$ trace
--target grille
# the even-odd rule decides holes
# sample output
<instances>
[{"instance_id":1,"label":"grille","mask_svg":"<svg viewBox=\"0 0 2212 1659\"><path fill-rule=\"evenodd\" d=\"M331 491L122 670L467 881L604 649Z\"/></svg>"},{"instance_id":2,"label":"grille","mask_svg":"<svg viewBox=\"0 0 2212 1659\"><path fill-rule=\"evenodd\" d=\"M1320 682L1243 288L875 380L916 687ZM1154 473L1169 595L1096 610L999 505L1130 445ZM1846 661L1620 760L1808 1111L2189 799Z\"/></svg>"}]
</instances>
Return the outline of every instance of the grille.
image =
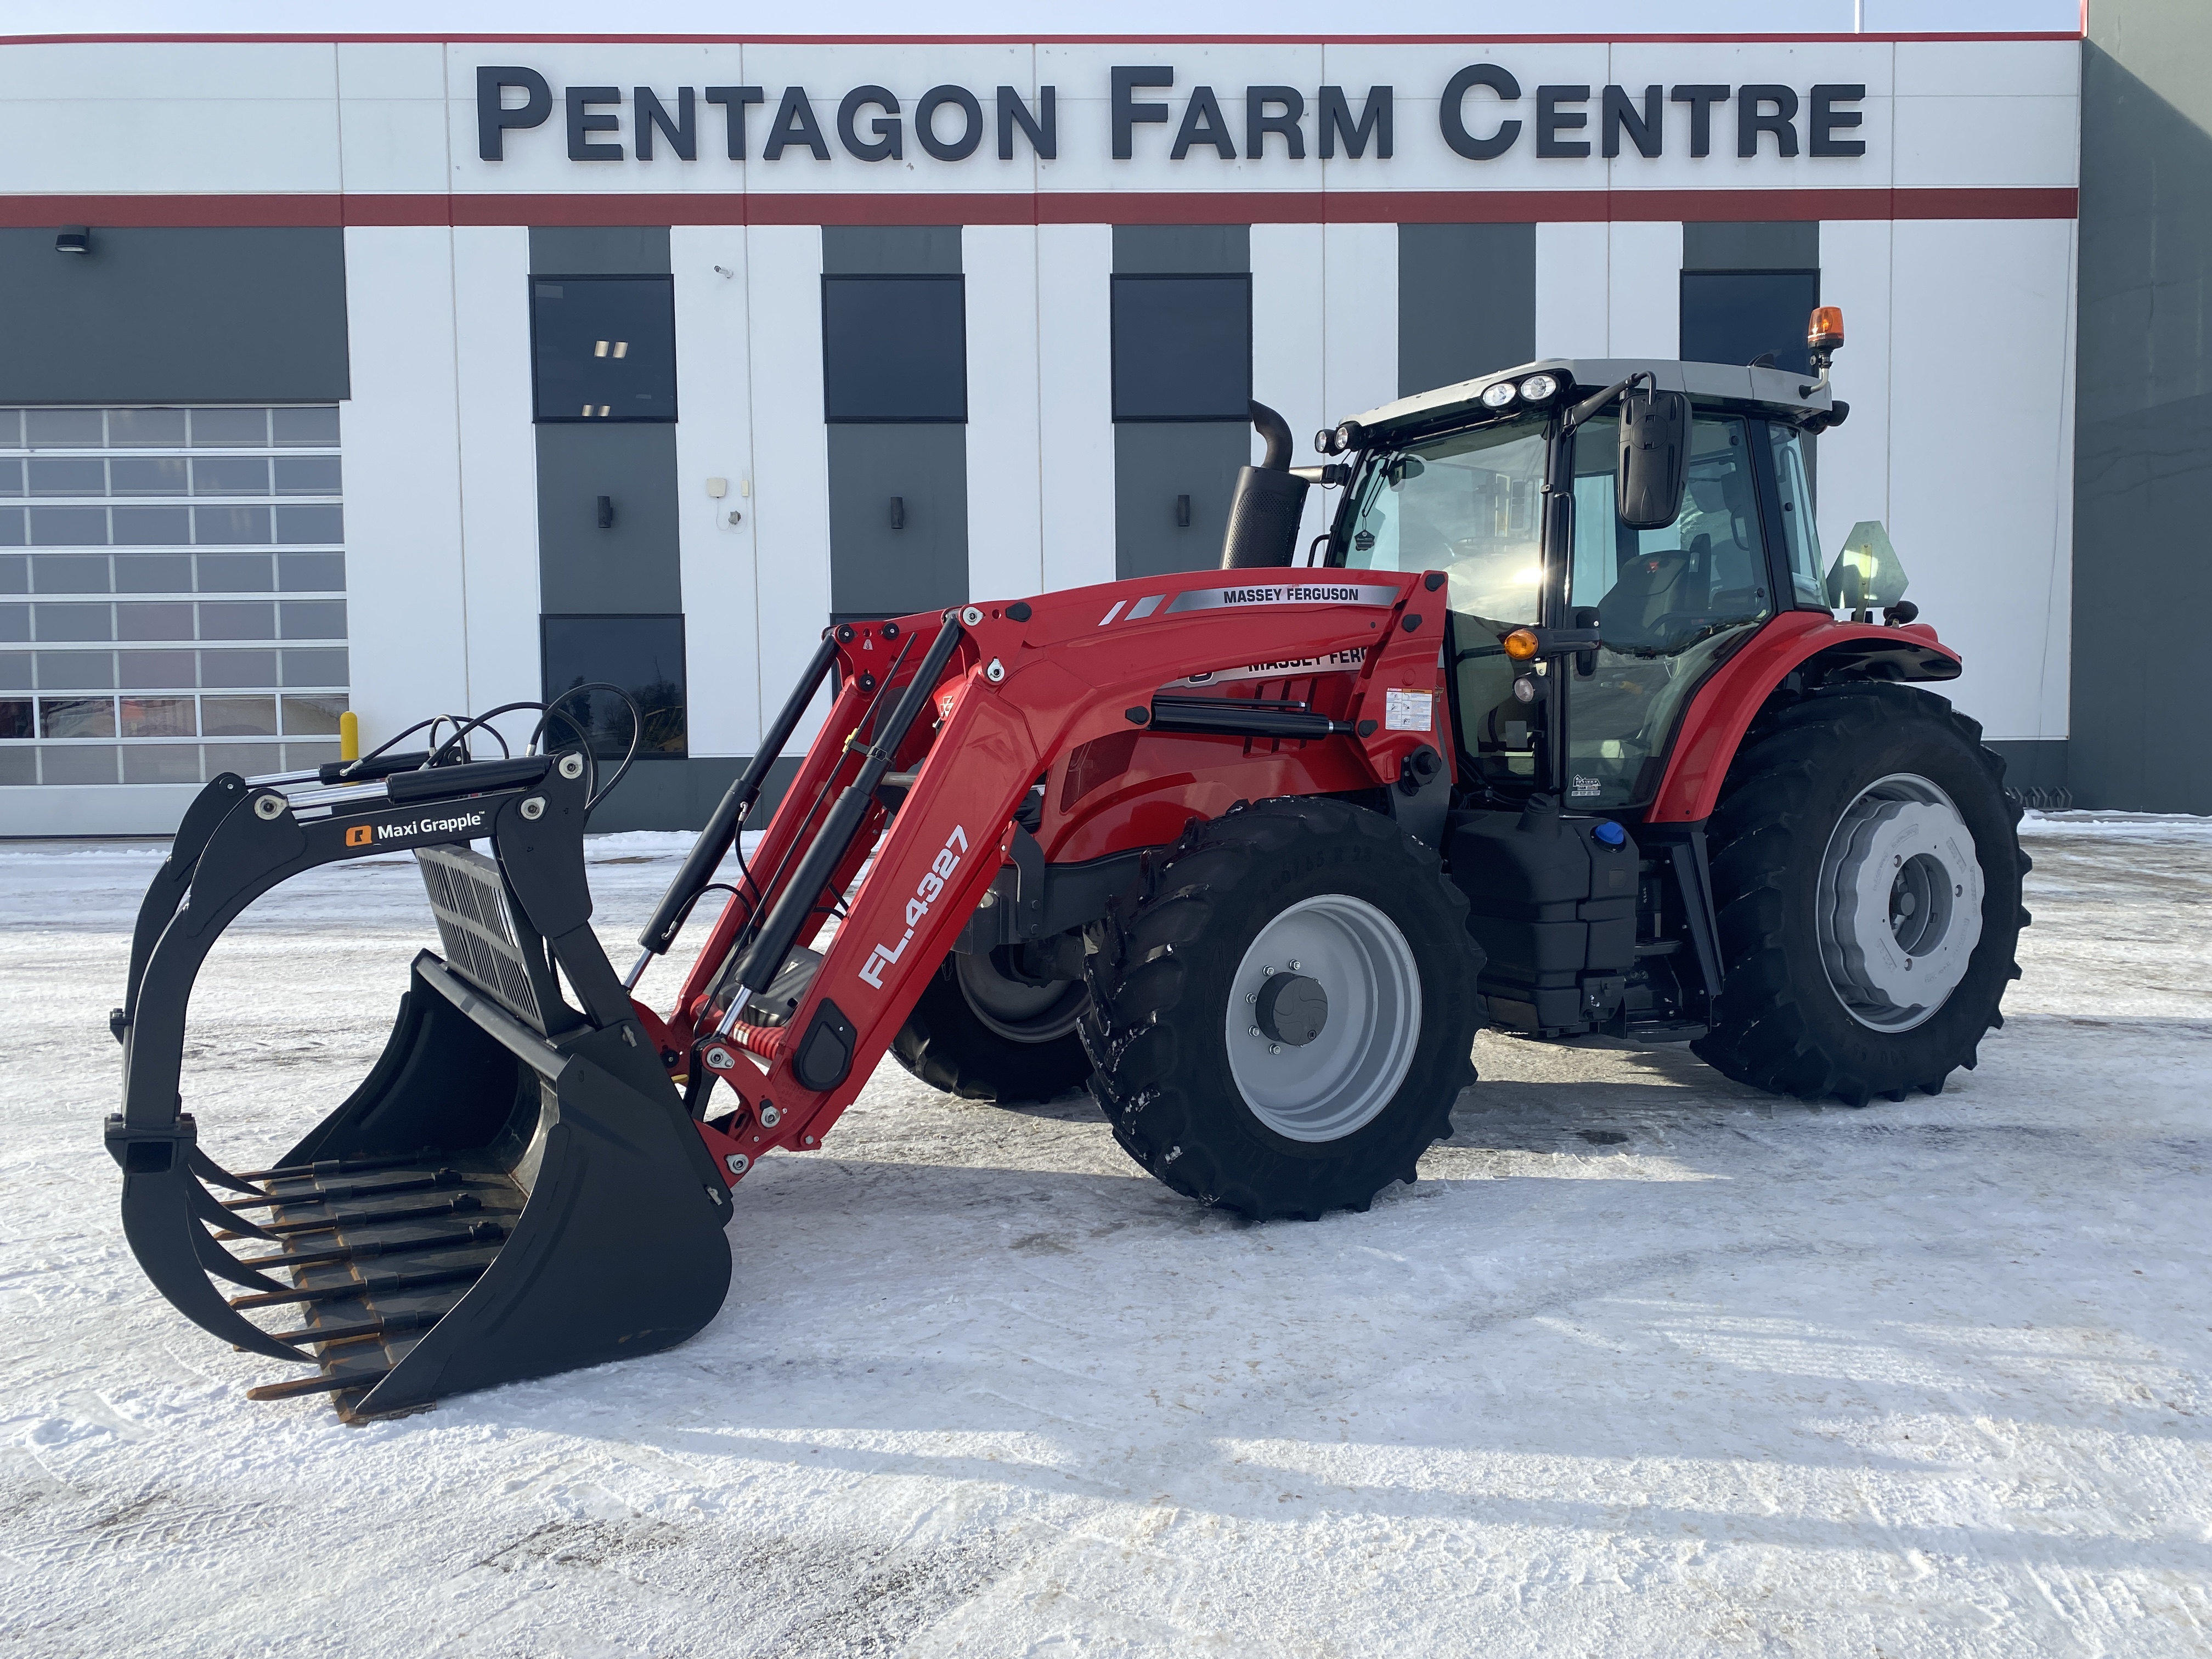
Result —
<instances>
[{"instance_id":1,"label":"grille","mask_svg":"<svg viewBox=\"0 0 2212 1659\"><path fill-rule=\"evenodd\" d=\"M480 854L461 848L427 848L416 852L448 966L495 999L542 1034L546 1030L542 1010L526 969L496 861Z\"/></svg>"}]
</instances>

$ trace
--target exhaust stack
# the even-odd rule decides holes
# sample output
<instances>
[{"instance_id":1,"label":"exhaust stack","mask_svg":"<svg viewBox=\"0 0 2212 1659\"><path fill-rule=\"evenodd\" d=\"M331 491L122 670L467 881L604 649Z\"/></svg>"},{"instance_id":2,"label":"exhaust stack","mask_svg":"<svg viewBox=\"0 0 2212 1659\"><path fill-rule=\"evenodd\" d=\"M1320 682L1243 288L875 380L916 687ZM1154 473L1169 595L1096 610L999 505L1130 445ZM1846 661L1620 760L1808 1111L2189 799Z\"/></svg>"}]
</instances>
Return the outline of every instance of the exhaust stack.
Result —
<instances>
[{"instance_id":1,"label":"exhaust stack","mask_svg":"<svg viewBox=\"0 0 2212 1659\"><path fill-rule=\"evenodd\" d=\"M1229 512L1220 564L1224 570L1288 566L1293 562L1308 482L1288 471L1293 443L1287 424L1277 411L1255 400L1249 404L1252 423L1267 444L1261 465L1241 467Z\"/></svg>"}]
</instances>

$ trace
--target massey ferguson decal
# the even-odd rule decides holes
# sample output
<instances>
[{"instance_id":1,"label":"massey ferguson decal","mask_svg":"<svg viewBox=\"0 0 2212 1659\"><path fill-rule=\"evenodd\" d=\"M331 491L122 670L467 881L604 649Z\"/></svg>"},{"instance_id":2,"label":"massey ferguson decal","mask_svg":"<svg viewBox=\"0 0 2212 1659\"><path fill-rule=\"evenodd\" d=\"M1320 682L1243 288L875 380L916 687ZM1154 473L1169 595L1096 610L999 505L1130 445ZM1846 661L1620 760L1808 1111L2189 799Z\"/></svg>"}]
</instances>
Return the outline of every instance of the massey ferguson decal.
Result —
<instances>
[{"instance_id":1,"label":"massey ferguson decal","mask_svg":"<svg viewBox=\"0 0 2212 1659\"><path fill-rule=\"evenodd\" d=\"M1164 615L1198 611L1286 605L1339 604L1388 608L1398 603L1401 591L1394 587L1340 582L1293 581L1288 583L1201 588L1187 591L1170 600L1164 592L1140 598L1124 612L1125 601L1116 601L1097 624L1100 628L1119 621L1132 622L1146 619L1164 608Z\"/></svg>"},{"instance_id":2,"label":"massey ferguson decal","mask_svg":"<svg viewBox=\"0 0 2212 1659\"><path fill-rule=\"evenodd\" d=\"M1216 609L1234 609L1258 605L1329 604L1388 607L1396 605L1401 594L1397 587L1347 583L1292 582L1285 584L1243 586L1194 589L1177 595L1165 608L1169 614Z\"/></svg>"},{"instance_id":3,"label":"massey ferguson decal","mask_svg":"<svg viewBox=\"0 0 2212 1659\"><path fill-rule=\"evenodd\" d=\"M1169 682L1164 690L1304 677L1338 672L1356 672L1363 666L1368 653L1365 647L1340 650L1313 657L1250 664L1240 667L1197 672L1179 680Z\"/></svg>"},{"instance_id":4,"label":"massey ferguson decal","mask_svg":"<svg viewBox=\"0 0 2212 1659\"><path fill-rule=\"evenodd\" d=\"M878 989L883 988L882 970L896 963L910 943L914 934L962 860L969 844L963 827L955 824L946 842L917 884L915 896L908 901L905 912L906 927L896 945L875 945L858 974L859 979Z\"/></svg>"}]
</instances>

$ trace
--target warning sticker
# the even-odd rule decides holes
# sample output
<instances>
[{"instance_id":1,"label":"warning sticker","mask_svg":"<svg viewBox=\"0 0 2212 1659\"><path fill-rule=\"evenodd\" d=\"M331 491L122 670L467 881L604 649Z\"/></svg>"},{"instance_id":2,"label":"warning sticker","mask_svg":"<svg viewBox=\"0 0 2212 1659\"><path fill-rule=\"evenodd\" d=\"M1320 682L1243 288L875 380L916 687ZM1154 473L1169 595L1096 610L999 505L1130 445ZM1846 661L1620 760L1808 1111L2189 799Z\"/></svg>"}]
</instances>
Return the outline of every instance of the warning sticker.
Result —
<instances>
[{"instance_id":1,"label":"warning sticker","mask_svg":"<svg viewBox=\"0 0 2212 1659\"><path fill-rule=\"evenodd\" d=\"M1432 706L1435 695L1431 692L1392 689L1386 692L1385 725L1387 730L1428 732L1432 730Z\"/></svg>"}]
</instances>

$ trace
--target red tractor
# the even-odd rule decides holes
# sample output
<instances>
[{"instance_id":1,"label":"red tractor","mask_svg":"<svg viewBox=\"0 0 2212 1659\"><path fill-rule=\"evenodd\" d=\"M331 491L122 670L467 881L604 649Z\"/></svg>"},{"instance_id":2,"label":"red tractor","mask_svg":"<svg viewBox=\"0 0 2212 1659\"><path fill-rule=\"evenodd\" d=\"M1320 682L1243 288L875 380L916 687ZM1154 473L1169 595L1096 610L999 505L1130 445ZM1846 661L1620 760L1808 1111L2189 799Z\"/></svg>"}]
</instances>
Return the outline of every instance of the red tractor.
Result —
<instances>
[{"instance_id":1,"label":"red tractor","mask_svg":"<svg viewBox=\"0 0 2212 1659\"><path fill-rule=\"evenodd\" d=\"M625 987L592 934L580 836L601 783L598 717L556 698L521 753L478 759L504 708L316 775L210 782L190 811L140 916L126 1003L111 1019L126 1053L125 1109L107 1123L133 1250L173 1304L218 1336L315 1371L254 1394L331 1393L349 1417L416 1409L444 1395L669 1346L707 1323L728 1287L730 1194L768 1152L817 1149L888 1049L923 1080L973 1098L1040 1098L1086 1081L1124 1148L1177 1192L1261 1218L1363 1208L1448 1133L1478 1028L1680 1041L1735 1080L1809 1099L1936 1093L1996 1023L2024 915L2016 808L1975 725L1916 684L1955 678L1959 659L1901 603L1876 622L1852 570L1820 571L1804 441L1845 416L1826 375L1841 319L1815 313L1816 380L1775 369L1665 362L1544 362L1400 401L1322 434L1326 465L1292 471L1282 422L1255 404L1268 459L1240 476L1220 568L833 628L661 902ZM387 1051L365 1081L272 1170L233 1175L201 1152L178 1094L186 999L213 939L252 898L303 868L401 847L417 854L444 948L421 953ZM762 801L766 779L826 681L829 711L665 1013L626 994L673 939ZM1292 565L1304 497L1313 483L1342 489L1322 558Z\"/></svg>"}]
</instances>

